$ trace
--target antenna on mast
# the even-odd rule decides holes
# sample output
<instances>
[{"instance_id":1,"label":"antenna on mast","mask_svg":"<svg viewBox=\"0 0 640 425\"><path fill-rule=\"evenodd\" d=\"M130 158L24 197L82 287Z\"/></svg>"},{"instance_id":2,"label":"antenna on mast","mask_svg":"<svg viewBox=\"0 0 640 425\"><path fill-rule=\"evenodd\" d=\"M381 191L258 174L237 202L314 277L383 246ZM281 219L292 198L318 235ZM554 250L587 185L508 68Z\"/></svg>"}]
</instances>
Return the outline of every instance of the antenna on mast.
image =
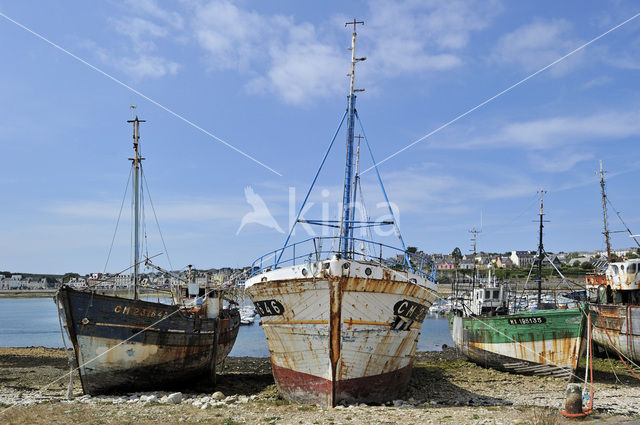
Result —
<instances>
[{"instance_id":1,"label":"antenna on mast","mask_svg":"<svg viewBox=\"0 0 640 425\"><path fill-rule=\"evenodd\" d=\"M353 21L345 23L345 27L349 25L353 25L352 44L348 49L351 50L352 54L351 69L349 74L346 75L350 77L350 95L352 95L356 92L361 92L365 89L354 89L355 75L355 65L357 62L366 60L366 57L356 58L355 54L356 48L356 38L357 34L356 29L357 24L364 25L364 21L357 21L355 18Z\"/></svg>"},{"instance_id":2,"label":"antenna on mast","mask_svg":"<svg viewBox=\"0 0 640 425\"><path fill-rule=\"evenodd\" d=\"M608 172L603 169L603 163L600 159L600 170L595 173L600 176L600 180L602 199L603 214L604 226L604 232L606 244L607 254L607 261L611 263L610 233L608 229L607 218L607 213L606 204L607 198L605 190L605 186L604 175Z\"/></svg>"}]
</instances>

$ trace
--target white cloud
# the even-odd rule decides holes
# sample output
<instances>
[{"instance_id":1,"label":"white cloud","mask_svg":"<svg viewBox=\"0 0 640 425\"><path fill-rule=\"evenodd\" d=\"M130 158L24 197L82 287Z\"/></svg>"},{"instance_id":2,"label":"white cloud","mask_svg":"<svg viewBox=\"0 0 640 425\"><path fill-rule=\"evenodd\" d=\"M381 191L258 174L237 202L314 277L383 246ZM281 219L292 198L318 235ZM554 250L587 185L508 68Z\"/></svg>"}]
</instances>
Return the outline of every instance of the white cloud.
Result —
<instances>
[{"instance_id":1,"label":"white cloud","mask_svg":"<svg viewBox=\"0 0 640 425\"><path fill-rule=\"evenodd\" d=\"M152 39L168 36L169 30L148 20L137 17L126 17L118 20L113 20L114 27L117 32L128 37L132 40L133 47L136 51L155 50L156 46Z\"/></svg>"},{"instance_id":2,"label":"white cloud","mask_svg":"<svg viewBox=\"0 0 640 425\"><path fill-rule=\"evenodd\" d=\"M579 163L594 158L594 154L582 151L574 152L568 149L559 149L552 152L547 152L546 154L532 153L529 156L529 161L542 171L554 173L561 172L565 172L571 169Z\"/></svg>"},{"instance_id":3,"label":"white cloud","mask_svg":"<svg viewBox=\"0 0 640 425\"><path fill-rule=\"evenodd\" d=\"M309 102L314 98L334 96L347 88L345 75L349 68L349 54L343 47L348 44L349 34L342 25L344 18L331 17L328 24L316 26L308 22L296 22L293 17L278 14L264 15L227 0L216 0L205 3L195 3L193 26L196 38L203 49L207 52L209 65L214 69L238 70L250 76L246 87L250 92L275 94L288 103L297 104ZM471 32L484 29L501 9L499 1L455 1L431 0L424 2L413 0L392 3L375 0L369 3L369 17L365 18L367 29L361 33L368 40L371 50L358 50L358 56L368 56L371 63L365 69L375 69L375 75L395 76L401 73L448 70L464 64L458 52L468 45ZM374 72L364 71L370 75Z\"/></svg>"},{"instance_id":4,"label":"white cloud","mask_svg":"<svg viewBox=\"0 0 640 425\"><path fill-rule=\"evenodd\" d=\"M245 11L229 1L223 0L197 5L194 11L194 21L193 25L196 37L201 46L209 55L209 62L212 67L218 69L232 69L247 70L250 64L263 61L268 58L268 46L281 37L287 25L292 23L281 17L264 17L253 11Z\"/></svg>"},{"instance_id":5,"label":"white cloud","mask_svg":"<svg viewBox=\"0 0 640 425\"><path fill-rule=\"evenodd\" d=\"M321 97L331 96L346 89L346 80L343 73L348 66L348 62L345 56L341 57L334 47L318 42L312 25L306 24L291 29L288 42L285 46L274 45L270 49L271 65L265 76L255 78L249 82L248 89L259 91L269 91L277 93L288 103L297 104L306 103L308 96Z\"/></svg>"},{"instance_id":6,"label":"white cloud","mask_svg":"<svg viewBox=\"0 0 640 425\"><path fill-rule=\"evenodd\" d=\"M455 143L449 146L464 147L475 147L498 146L506 148L522 148L534 150L555 148L569 144L574 144L598 141L607 141L640 135L640 122L637 112L631 112L627 111L611 111L582 116L564 116L510 123L505 125L493 134L479 137L467 142Z\"/></svg>"},{"instance_id":7,"label":"white cloud","mask_svg":"<svg viewBox=\"0 0 640 425\"><path fill-rule=\"evenodd\" d=\"M116 61L117 65L125 72L133 77L134 79L139 80L148 77L158 78L167 75L175 75L180 68L179 64L159 56L143 56L123 58Z\"/></svg>"},{"instance_id":8,"label":"white cloud","mask_svg":"<svg viewBox=\"0 0 640 425\"><path fill-rule=\"evenodd\" d=\"M155 204L155 209L158 213L158 219L161 223L165 221L196 221L227 220L235 223L240 219L247 208L243 202L233 201L226 202L219 200L194 199L188 200ZM77 217L93 220L116 220L119 202L75 201L73 202L61 202L46 209L50 212L66 216Z\"/></svg>"},{"instance_id":9,"label":"white cloud","mask_svg":"<svg viewBox=\"0 0 640 425\"><path fill-rule=\"evenodd\" d=\"M537 19L530 23L522 26L510 33L506 34L499 39L493 53L492 58L495 62L501 63L514 64L521 67L528 72L537 70L555 61L580 45L579 41L571 36L572 24L563 19L543 20ZM572 56L553 66L550 70L551 74L557 76L564 75L580 62L582 58L582 52L578 52Z\"/></svg>"},{"instance_id":10,"label":"white cloud","mask_svg":"<svg viewBox=\"0 0 640 425\"><path fill-rule=\"evenodd\" d=\"M374 50L370 56L377 69L391 75L406 72L416 72L434 70L446 70L462 65L463 61L458 52L468 45L471 32L485 29L502 8L498 1L442 1L438 0L422 1L408 0L400 2L391 2L379 0L373 0L370 4L370 17L367 26L373 28L364 35L370 38L375 46Z\"/></svg>"},{"instance_id":11,"label":"white cloud","mask_svg":"<svg viewBox=\"0 0 640 425\"><path fill-rule=\"evenodd\" d=\"M155 0L129 0L126 2L130 5L130 10L161 20L177 29L183 29L183 18L179 13L168 11L160 7Z\"/></svg>"},{"instance_id":12,"label":"white cloud","mask_svg":"<svg viewBox=\"0 0 640 425\"><path fill-rule=\"evenodd\" d=\"M583 89L587 89L595 87L603 86L611 83L613 80L611 77L607 76L601 76L592 79L583 84L582 84L581 88Z\"/></svg>"},{"instance_id":13,"label":"white cloud","mask_svg":"<svg viewBox=\"0 0 640 425\"><path fill-rule=\"evenodd\" d=\"M85 47L90 47L100 60L137 80L148 78L157 78L176 74L181 66L177 63L159 54L156 42L157 39L170 38L174 40L180 39L183 25L182 17L177 13L160 8L154 0L142 0L134 2L129 1L130 8L127 15L108 19L116 32L128 40L119 48L117 53L98 46L92 41L85 42Z\"/></svg>"},{"instance_id":14,"label":"white cloud","mask_svg":"<svg viewBox=\"0 0 640 425\"><path fill-rule=\"evenodd\" d=\"M215 69L234 69L257 76L250 77L246 87L252 93L275 93L288 103L298 104L308 102L310 97L330 96L345 86L344 74L348 66L346 55L340 55L340 50L331 44L321 41L315 26L309 23L295 23L292 18L281 15L263 16L254 11L244 10L229 1L213 1L196 8L194 25L196 37L201 46L207 52L210 66Z\"/></svg>"}]
</instances>

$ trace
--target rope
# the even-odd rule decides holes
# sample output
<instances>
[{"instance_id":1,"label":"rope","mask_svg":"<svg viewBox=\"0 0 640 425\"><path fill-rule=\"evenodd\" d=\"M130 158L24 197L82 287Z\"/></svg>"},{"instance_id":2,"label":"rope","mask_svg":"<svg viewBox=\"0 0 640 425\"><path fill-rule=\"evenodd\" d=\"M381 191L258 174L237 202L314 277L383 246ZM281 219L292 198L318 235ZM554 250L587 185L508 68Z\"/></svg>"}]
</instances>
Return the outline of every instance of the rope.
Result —
<instances>
[{"instance_id":1,"label":"rope","mask_svg":"<svg viewBox=\"0 0 640 425\"><path fill-rule=\"evenodd\" d=\"M109 262L113 247L118 228L122 213L123 207L125 202L132 173L133 167L130 170L129 176L125 187L125 191L123 197L114 232L108 254L103 273L105 273Z\"/></svg>"},{"instance_id":2,"label":"rope","mask_svg":"<svg viewBox=\"0 0 640 425\"><path fill-rule=\"evenodd\" d=\"M150 205L151 205L154 217L163 246L166 257L167 255L167 260L172 270L173 268L168 251L166 247L165 241L157 217L154 205L151 196L146 178L146 174L142 175L147 195L148 196Z\"/></svg>"},{"instance_id":3,"label":"rope","mask_svg":"<svg viewBox=\"0 0 640 425\"><path fill-rule=\"evenodd\" d=\"M343 124L348 111L345 112L337 128L326 152L317 171L305 197L299 210L295 220L292 225L288 235L283 245L283 247L280 253L275 260L274 265L274 269L277 267L293 232L313 188L321 171L330 152L335 141L339 131Z\"/></svg>"},{"instance_id":4,"label":"rope","mask_svg":"<svg viewBox=\"0 0 640 425\"><path fill-rule=\"evenodd\" d=\"M402 249L404 252L406 262L411 271L413 271L413 267L407 253L405 244L401 234L397 218L396 218L388 198L378 167L378 165L375 160L369 143L361 121L357 111L354 112L365 141L373 166L369 168L374 168L383 195L390 214L393 219L393 224L396 235L401 244Z\"/></svg>"}]
</instances>

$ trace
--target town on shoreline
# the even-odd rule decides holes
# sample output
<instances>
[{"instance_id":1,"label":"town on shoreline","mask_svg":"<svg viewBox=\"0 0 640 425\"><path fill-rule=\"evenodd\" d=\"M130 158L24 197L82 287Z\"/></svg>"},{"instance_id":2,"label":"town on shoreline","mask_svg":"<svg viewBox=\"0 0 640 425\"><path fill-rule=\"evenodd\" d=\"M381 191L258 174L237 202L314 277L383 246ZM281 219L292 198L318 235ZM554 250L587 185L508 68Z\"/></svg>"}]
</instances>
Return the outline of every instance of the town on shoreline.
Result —
<instances>
[{"instance_id":1,"label":"town on shoreline","mask_svg":"<svg viewBox=\"0 0 640 425\"><path fill-rule=\"evenodd\" d=\"M417 253L431 260L438 274L437 284L449 284L453 281L460 282L471 282L475 270L476 276L487 276L490 270L495 279L503 281L515 281L526 278L531 268L537 262L537 253L533 251L523 251L515 250L502 253L478 252L474 254L463 254L458 247L449 254L434 253L430 254L420 251L415 247L408 247L407 251ZM62 283L77 289L83 289L89 287L100 290L129 290L133 284L133 273L90 273L83 275L71 271L62 275L0 271L0 297L14 293L28 294L49 293L56 290ZM548 279L559 278L557 271L568 277L581 278L588 274L607 267L607 252L600 250L593 251L583 251L548 253L543 260L543 278ZM225 267L218 269L193 269L193 281L203 286L225 283L231 285L241 284L250 271L250 267L238 268ZM153 271L146 273L141 273L139 285L157 288L167 288L188 276L186 269L167 273ZM640 257L640 248L628 248L611 252L613 260Z\"/></svg>"}]
</instances>

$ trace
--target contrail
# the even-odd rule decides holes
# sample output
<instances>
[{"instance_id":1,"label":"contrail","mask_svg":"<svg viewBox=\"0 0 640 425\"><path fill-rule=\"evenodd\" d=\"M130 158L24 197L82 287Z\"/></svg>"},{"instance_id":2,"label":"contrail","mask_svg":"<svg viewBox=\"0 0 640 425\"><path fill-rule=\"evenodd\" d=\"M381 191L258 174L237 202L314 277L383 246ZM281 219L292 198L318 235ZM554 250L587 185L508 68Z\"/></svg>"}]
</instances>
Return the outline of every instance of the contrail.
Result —
<instances>
[{"instance_id":1,"label":"contrail","mask_svg":"<svg viewBox=\"0 0 640 425\"><path fill-rule=\"evenodd\" d=\"M512 85L495 95L489 98L439 127L411 143L377 163L378 166L415 145L435 134L476 110L484 106L544 71L585 48L605 36L640 16L639 12L630 18L615 26L580 46L558 59L549 64ZM364 170L361 174L368 172L375 167L375 165Z\"/></svg>"},{"instance_id":2,"label":"contrail","mask_svg":"<svg viewBox=\"0 0 640 425\"><path fill-rule=\"evenodd\" d=\"M167 107L152 99L118 79L81 58L72 53L38 33L13 19L0 11L0 16L11 22L45 42L106 77L141 97L191 126L221 143L250 160L258 164L277 175L282 177L282 174L260 161L224 140L199 126L186 118Z\"/></svg>"}]
</instances>

